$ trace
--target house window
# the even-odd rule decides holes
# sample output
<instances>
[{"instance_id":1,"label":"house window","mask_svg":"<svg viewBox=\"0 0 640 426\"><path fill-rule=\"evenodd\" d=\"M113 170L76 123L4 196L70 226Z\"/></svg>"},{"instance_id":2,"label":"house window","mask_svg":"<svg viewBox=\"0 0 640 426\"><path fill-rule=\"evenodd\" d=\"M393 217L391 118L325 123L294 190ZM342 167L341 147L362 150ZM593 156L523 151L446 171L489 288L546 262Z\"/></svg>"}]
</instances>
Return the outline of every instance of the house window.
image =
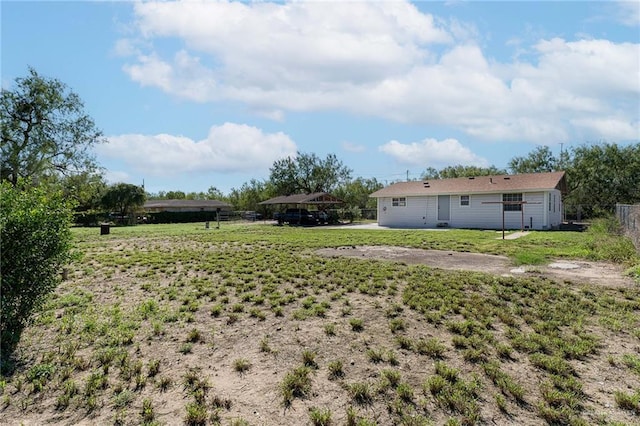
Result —
<instances>
[{"instance_id":1,"label":"house window","mask_svg":"<svg viewBox=\"0 0 640 426\"><path fill-rule=\"evenodd\" d=\"M551 212L552 208L552 204L551 195L549 192L548 197L548 211Z\"/></svg>"},{"instance_id":2,"label":"house window","mask_svg":"<svg viewBox=\"0 0 640 426\"><path fill-rule=\"evenodd\" d=\"M470 206L470 196L468 195L461 195L460 198L460 206Z\"/></svg>"},{"instance_id":3,"label":"house window","mask_svg":"<svg viewBox=\"0 0 640 426\"><path fill-rule=\"evenodd\" d=\"M392 206L395 207L405 207L406 205L406 199L405 197L402 197L398 198L392 198Z\"/></svg>"},{"instance_id":4,"label":"house window","mask_svg":"<svg viewBox=\"0 0 640 426\"><path fill-rule=\"evenodd\" d=\"M503 203L504 201L503 207L504 211L522 211L522 204L508 204L511 202L522 202L522 193L509 193L507 194L503 194Z\"/></svg>"}]
</instances>

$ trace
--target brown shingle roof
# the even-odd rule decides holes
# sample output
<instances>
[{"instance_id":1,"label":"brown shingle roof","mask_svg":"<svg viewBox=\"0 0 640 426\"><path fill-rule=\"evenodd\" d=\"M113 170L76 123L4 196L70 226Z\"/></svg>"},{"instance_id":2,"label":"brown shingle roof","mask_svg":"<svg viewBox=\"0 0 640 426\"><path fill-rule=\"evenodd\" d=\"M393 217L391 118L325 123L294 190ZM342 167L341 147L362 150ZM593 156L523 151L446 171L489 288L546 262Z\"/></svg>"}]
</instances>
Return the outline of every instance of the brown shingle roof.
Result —
<instances>
[{"instance_id":1,"label":"brown shingle roof","mask_svg":"<svg viewBox=\"0 0 640 426\"><path fill-rule=\"evenodd\" d=\"M510 175L488 176L470 177L447 179L437 179L422 181L415 181L395 183L373 193L369 196L375 198L384 197L411 196L446 194L458 194L520 192L529 192L553 189L558 189L564 193L566 192L565 171L557 172Z\"/></svg>"}]
</instances>

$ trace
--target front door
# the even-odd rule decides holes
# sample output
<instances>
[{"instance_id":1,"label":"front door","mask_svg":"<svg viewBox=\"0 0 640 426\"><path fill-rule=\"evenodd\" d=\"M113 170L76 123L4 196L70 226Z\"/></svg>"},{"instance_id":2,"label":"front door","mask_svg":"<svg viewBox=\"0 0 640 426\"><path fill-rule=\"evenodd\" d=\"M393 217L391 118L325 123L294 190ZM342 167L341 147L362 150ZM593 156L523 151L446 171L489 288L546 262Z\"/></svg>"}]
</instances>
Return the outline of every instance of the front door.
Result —
<instances>
[{"instance_id":1,"label":"front door","mask_svg":"<svg viewBox=\"0 0 640 426\"><path fill-rule=\"evenodd\" d=\"M450 195L438 195L438 221L450 221Z\"/></svg>"}]
</instances>

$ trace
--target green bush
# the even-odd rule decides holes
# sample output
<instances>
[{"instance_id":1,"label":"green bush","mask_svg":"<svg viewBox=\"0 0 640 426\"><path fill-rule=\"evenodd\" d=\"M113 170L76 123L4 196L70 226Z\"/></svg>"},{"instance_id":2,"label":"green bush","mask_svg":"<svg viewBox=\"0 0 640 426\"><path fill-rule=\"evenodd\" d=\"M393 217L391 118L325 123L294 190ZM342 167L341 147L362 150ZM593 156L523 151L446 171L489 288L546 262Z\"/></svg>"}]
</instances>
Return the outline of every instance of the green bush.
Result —
<instances>
[{"instance_id":1,"label":"green bush","mask_svg":"<svg viewBox=\"0 0 640 426\"><path fill-rule=\"evenodd\" d=\"M2 183L0 190L0 228L2 245L1 254L1 308L0 337L2 344L2 370L8 368L8 360L32 314L38 310L45 298L59 284L61 268L71 259L71 236L70 227L72 215L70 205L62 199L61 194L48 192L39 188L17 189L6 183Z\"/></svg>"}]
</instances>

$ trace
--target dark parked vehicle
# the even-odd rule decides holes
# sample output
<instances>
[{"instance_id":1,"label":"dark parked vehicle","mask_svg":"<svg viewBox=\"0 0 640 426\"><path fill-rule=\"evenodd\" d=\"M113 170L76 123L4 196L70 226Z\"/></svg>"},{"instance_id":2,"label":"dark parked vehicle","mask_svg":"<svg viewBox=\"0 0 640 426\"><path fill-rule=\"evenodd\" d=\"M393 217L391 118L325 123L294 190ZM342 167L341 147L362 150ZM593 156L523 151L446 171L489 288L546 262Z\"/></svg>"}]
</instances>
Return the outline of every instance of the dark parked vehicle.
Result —
<instances>
[{"instance_id":1,"label":"dark parked vehicle","mask_svg":"<svg viewBox=\"0 0 640 426\"><path fill-rule=\"evenodd\" d=\"M324 211L314 211L313 214L316 219L317 223L321 224L325 224L329 223L329 215Z\"/></svg>"},{"instance_id":2,"label":"dark parked vehicle","mask_svg":"<svg viewBox=\"0 0 640 426\"><path fill-rule=\"evenodd\" d=\"M259 220L261 220L263 216L261 214L254 211L245 211L243 214L243 218L246 220L254 221Z\"/></svg>"},{"instance_id":3,"label":"dark parked vehicle","mask_svg":"<svg viewBox=\"0 0 640 426\"><path fill-rule=\"evenodd\" d=\"M274 220L277 220L279 224L287 223L291 225L314 225L318 223L317 219L306 209L301 209L291 208L282 213L276 213L274 216Z\"/></svg>"}]
</instances>

